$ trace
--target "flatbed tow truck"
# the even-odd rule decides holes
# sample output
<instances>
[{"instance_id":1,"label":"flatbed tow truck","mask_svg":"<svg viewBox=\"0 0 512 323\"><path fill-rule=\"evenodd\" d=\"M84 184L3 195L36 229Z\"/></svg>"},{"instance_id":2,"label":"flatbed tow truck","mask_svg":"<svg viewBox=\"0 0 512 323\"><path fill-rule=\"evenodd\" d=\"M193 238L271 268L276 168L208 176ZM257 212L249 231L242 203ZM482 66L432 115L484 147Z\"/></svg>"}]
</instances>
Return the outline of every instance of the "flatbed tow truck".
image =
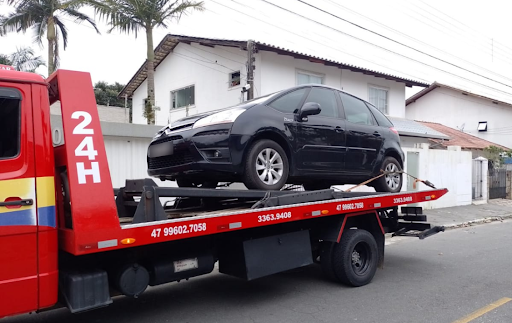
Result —
<instances>
[{"instance_id":1,"label":"flatbed tow truck","mask_svg":"<svg viewBox=\"0 0 512 323\"><path fill-rule=\"evenodd\" d=\"M187 279L212 272L217 261L221 273L249 280L308 265L319 263L328 279L351 286L363 286L373 279L378 266L383 264L385 234L416 236L422 239L445 229L427 224L421 208L403 206L438 199L448 192L445 188L389 194L345 192L330 190L302 192L158 187L151 179L127 180L125 187L113 190L90 74L59 69L46 80L35 74L0 69L0 195L0 317L42 311L65 305L73 313L108 306L118 294L136 298L148 287ZM53 147L50 121L50 103L61 102L64 144ZM163 198L175 198L174 203L163 203Z\"/></svg>"}]
</instances>

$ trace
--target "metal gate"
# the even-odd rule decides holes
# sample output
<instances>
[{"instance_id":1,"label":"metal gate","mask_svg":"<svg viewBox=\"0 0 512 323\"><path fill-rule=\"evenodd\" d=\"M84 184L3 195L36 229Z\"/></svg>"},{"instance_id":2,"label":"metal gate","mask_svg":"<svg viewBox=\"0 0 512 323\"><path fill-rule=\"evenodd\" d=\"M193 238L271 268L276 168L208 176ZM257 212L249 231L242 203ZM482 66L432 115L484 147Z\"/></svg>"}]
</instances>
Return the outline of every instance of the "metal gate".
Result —
<instances>
[{"instance_id":1,"label":"metal gate","mask_svg":"<svg viewBox=\"0 0 512 323\"><path fill-rule=\"evenodd\" d=\"M489 169L489 178L488 176L489 184L489 199L506 198L506 175L507 169Z\"/></svg>"},{"instance_id":2,"label":"metal gate","mask_svg":"<svg viewBox=\"0 0 512 323\"><path fill-rule=\"evenodd\" d=\"M475 200L482 199L483 197L483 174L482 176L483 170L483 164L482 160L473 160L473 166L472 187L472 199Z\"/></svg>"}]
</instances>

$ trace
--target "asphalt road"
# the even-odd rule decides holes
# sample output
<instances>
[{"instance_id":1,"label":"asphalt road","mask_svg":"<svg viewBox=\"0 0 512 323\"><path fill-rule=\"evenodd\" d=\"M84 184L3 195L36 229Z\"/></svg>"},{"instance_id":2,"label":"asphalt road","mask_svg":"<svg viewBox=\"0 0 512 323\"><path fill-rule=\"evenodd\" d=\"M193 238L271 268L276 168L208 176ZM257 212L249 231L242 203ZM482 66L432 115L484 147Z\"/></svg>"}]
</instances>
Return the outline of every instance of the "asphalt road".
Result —
<instances>
[{"instance_id":1,"label":"asphalt road","mask_svg":"<svg viewBox=\"0 0 512 323\"><path fill-rule=\"evenodd\" d=\"M375 322L383 323L412 322L441 322L508 323L512 322L512 292L512 221L506 221L453 230L439 234L422 241L411 238L402 238L386 246L386 256L384 269L378 271L372 283L361 288L349 288L332 283L323 279L319 266L312 266L247 283L231 277L216 273L191 280L150 289L137 300L125 298L116 298L113 304L106 308L77 315L73 315L64 310L22 316L5 319L1 323L50 322L54 323L67 322L124 322L201 322L243 323L268 322Z\"/></svg>"}]
</instances>

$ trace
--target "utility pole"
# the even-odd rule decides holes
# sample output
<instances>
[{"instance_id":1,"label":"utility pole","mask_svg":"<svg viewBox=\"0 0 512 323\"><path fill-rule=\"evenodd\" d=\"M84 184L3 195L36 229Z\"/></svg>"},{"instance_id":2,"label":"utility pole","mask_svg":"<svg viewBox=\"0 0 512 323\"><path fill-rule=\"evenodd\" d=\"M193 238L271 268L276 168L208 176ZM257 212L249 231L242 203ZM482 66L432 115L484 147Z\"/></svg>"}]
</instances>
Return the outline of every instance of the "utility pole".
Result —
<instances>
[{"instance_id":1,"label":"utility pole","mask_svg":"<svg viewBox=\"0 0 512 323\"><path fill-rule=\"evenodd\" d=\"M247 68L247 84L250 86L247 92L247 100L250 100L254 98L254 79L255 59L254 55L255 49L254 41L252 40L248 40L247 45L247 53L248 57Z\"/></svg>"}]
</instances>

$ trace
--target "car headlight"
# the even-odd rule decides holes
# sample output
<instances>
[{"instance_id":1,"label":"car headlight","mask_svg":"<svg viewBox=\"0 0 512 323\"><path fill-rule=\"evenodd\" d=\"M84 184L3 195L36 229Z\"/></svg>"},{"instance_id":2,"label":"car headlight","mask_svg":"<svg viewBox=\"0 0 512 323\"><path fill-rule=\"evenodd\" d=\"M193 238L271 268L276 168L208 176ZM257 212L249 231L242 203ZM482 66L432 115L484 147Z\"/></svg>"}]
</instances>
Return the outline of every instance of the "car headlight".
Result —
<instances>
[{"instance_id":1,"label":"car headlight","mask_svg":"<svg viewBox=\"0 0 512 323\"><path fill-rule=\"evenodd\" d=\"M226 123L233 123L237 118L240 115L247 110L243 109L230 109L225 111L219 112L206 117L200 119L193 124L193 129L210 125Z\"/></svg>"}]
</instances>

